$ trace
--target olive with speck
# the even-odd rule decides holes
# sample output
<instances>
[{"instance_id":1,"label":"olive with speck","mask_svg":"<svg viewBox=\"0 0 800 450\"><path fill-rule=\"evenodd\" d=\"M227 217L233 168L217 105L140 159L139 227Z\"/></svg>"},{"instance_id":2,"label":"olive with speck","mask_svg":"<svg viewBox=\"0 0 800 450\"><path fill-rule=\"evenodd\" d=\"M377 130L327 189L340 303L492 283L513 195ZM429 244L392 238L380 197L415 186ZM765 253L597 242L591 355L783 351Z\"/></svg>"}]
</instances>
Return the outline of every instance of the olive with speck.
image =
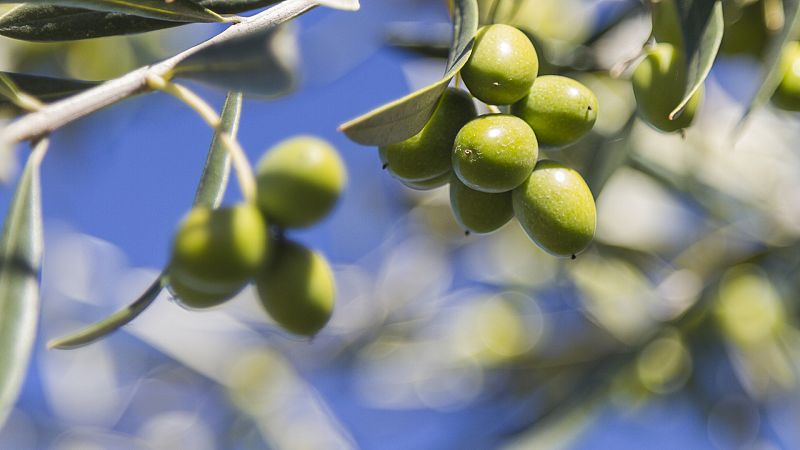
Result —
<instances>
[{"instance_id":1,"label":"olive with speck","mask_svg":"<svg viewBox=\"0 0 800 450\"><path fill-rule=\"evenodd\" d=\"M537 77L528 95L513 105L511 110L513 114L525 120L535 132L539 144L558 147L573 143L585 135L593 126L596 120L598 109L597 98L591 90L581 83L568 77L553 75Z\"/></svg>"},{"instance_id":2,"label":"olive with speck","mask_svg":"<svg viewBox=\"0 0 800 450\"><path fill-rule=\"evenodd\" d=\"M516 116L505 114L489 114L477 118L469 122L461 129L456 137L452 155L452 164L454 172L463 183L472 189L483 192L496 193L508 191L520 185L530 174L536 164L538 153L538 143L534 132L526 122Z\"/></svg>"},{"instance_id":3,"label":"olive with speck","mask_svg":"<svg viewBox=\"0 0 800 450\"><path fill-rule=\"evenodd\" d=\"M268 246L267 226L257 207L247 204L240 205L216 209L197 207L191 210L181 222L173 239L172 252L167 274L171 290L185 306L193 308L204 308L217 305L232 297L242 289L262 265Z\"/></svg>"},{"instance_id":4,"label":"olive with speck","mask_svg":"<svg viewBox=\"0 0 800 450\"><path fill-rule=\"evenodd\" d=\"M654 46L648 50L646 56L635 69L632 78L632 84L639 114L648 123L655 128L667 132L673 132L688 127L691 123L702 98L702 87L693 94L682 113L673 120L669 120L669 114L681 102L688 81L685 68L684 56L680 50L668 43L662 43Z\"/></svg>"},{"instance_id":5,"label":"olive with speck","mask_svg":"<svg viewBox=\"0 0 800 450\"><path fill-rule=\"evenodd\" d=\"M425 126L419 133L403 141L379 147L380 159L388 171L395 177L404 182L418 182L431 179L443 175L451 170L451 154L454 140L459 130L468 122L478 115L471 95L462 89L448 88L444 93L434 113Z\"/></svg>"},{"instance_id":6,"label":"olive with speck","mask_svg":"<svg viewBox=\"0 0 800 450\"><path fill-rule=\"evenodd\" d=\"M476 98L487 104L500 105L512 104L525 96L530 89L538 73L539 63L536 51L529 38L517 28L503 24L494 24L481 27L476 34L470 56L460 72L465 85Z\"/></svg>"},{"instance_id":7,"label":"olive with speck","mask_svg":"<svg viewBox=\"0 0 800 450\"><path fill-rule=\"evenodd\" d=\"M538 163L528 179L512 192L512 205L515 216L527 234L539 247L556 256L573 256L585 249L591 242L595 234L596 222L596 207L591 191L578 172L557 162L549 160L543 160Z\"/></svg>"},{"instance_id":8,"label":"olive with speck","mask_svg":"<svg viewBox=\"0 0 800 450\"><path fill-rule=\"evenodd\" d=\"M291 241L285 241L276 245L274 253L261 272L256 277L256 286L260 301L267 312L281 327L293 333L306 336L313 336L321 330L331 317L335 300L335 280L329 264L324 256L298 243Z\"/></svg>"},{"instance_id":9,"label":"olive with speck","mask_svg":"<svg viewBox=\"0 0 800 450\"><path fill-rule=\"evenodd\" d=\"M773 104L782 109L790 111L800 111L800 42L793 41L786 44L781 53L780 64L780 68L782 75L781 81L773 95L772 100Z\"/></svg>"},{"instance_id":10,"label":"olive with speck","mask_svg":"<svg viewBox=\"0 0 800 450\"><path fill-rule=\"evenodd\" d=\"M278 143L262 157L256 168L258 190L257 195L257 203L263 214L273 224L289 228L303 228L314 224L331 212L347 182L346 169L336 149L326 141L313 136L297 136Z\"/></svg>"},{"instance_id":11,"label":"olive with speck","mask_svg":"<svg viewBox=\"0 0 800 450\"><path fill-rule=\"evenodd\" d=\"M511 192L493 193L482 192L471 189L462 183L457 177L453 176L450 181L449 189L451 209L456 220L465 230L475 233L490 233L505 225L513 216Z\"/></svg>"}]
</instances>

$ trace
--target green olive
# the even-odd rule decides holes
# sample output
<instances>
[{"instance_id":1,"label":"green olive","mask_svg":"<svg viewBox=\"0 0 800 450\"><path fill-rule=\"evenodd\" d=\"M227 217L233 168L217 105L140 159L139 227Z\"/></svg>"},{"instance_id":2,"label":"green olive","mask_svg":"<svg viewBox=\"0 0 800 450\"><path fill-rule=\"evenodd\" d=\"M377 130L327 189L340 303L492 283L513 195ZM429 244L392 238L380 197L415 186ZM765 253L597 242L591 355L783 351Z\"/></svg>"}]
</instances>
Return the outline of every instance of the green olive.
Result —
<instances>
[{"instance_id":1,"label":"green olive","mask_svg":"<svg viewBox=\"0 0 800 450\"><path fill-rule=\"evenodd\" d=\"M512 203L515 216L531 239L545 251L558 256L566 256L575 255L585 249L592 242L596 225L596 209L592 193L578 172L553 161L541 160L528 179L512 192Z\"/></svg>"},{"instance_id":2,"label":"green olive","mask_svg":"<svg viewBox=\"0 0 800 450\"><path fill-rule=\"evenodd\" d=\"M427 180L417 181L400 181L407 187L416 190L430 190L438 188L445 185L449 182L452 175L452 171L448 171L443 174Z\"/></svg>"},{"instance_id":3,"label":"green olive","mask_svg":"<svg viewBox=\"0 0 800 450\"><path fill-rule=\"evenodd\" d=\"M453 176L450 181L450 202L452 210L457 222L468 231L476 233L489 233L498 229L508 222L513 216L511 192L493 193L482 192L471 189L462 183L457 177Z\"/></svg>"},{"instance_id":4,"label":"green olive","mask_svg":"<svg viewBox=\"0 0 800 450\"><path fill-rule=\"evenodd\" d=\"M274 224L290 228L300 228L310 226L323 218L332 210L345 186L347 181L346 169L336 149L324 140L311 136L298 136L283 141L277 144L261 158L256 169L258 189L257 199L258 205L264 215Z\"/></svg>"},{"instance_id":5,"label":"green olive","mask_svg":"<svg viewBox=\"0 0 800 450\"><path fill-rule=\"evenodd\" d=\"M465 91L453 88L447 88L432 117L421 131L415 135L401 142L379 147L381 161L391 174L402 181L411 182L429 180L450 171L451 167L451 155L454 139L460 129L468 122L476 117L477 113L472 97Z\"/></svg>"},{"instance_id":6,"label":"green olive","mask_svg":"<svg viewBox=\"0 0 800 450\"><path fill-rule=\"evenodd\" d=\"M780 62L780 68L782 75L780 83L772 97L773 103L779 108L790 111L800 111L800 42L788 42L782 50Z\"/></svg>"},{"instance_id":7,"label":"green olive","mask_svg":"<svg viewBox=\"0 0 800 450\"><path fill-rule=\"evenodd\" d=\"M453 169L460 180L470 188L484 192L495 193L508 191L520 185L530 174L536 164L538 153L538 144L534 132L526 122L515 116L503 114L490 114L476 118L465 125L459 132L455 140L452 158Z\"/></svg>"},{"instance_id":8,"label":"green olive","mask_svg":"<svg viewBox=\"0 0 800 450\"><path fill-rule=\"evenodd\" d=\"M597 115L598 107L597 98L591 90L576 80L561 76L540 76L535 81L528 95L512 106L512 113L526 121L535 132L538 142L543 145L554 146L562 146L575 142L586 134L594 125Z\"/></svg>"},{"instance_id":9,"label":"green olive","mask_svg":"<svg viewBox=\"0 0 800 450\"><path fill-rule=\"evenodd\" d=\"M537 53L529 38L521 31L511 26L502 24L494 24L482 27L476 34L471 54L461 71L461 75L465 84L473 95L484 103L495 105L513 104L528 93L538 73L539 65Z\"/></svg>"},{"instance_id":10,"label":"green olive","mask_svg":"<svg viewBox=\"0 0 800 450\"><path fill-rule=\"evenodd\" d=\"M682 113L673 120L669 120L668 116L671 112L680 102L683 97L687 82L684 55L671 44L663 43L652 47L634 71L632 79L633 90L637 103L640 116L652 126L662 131L671 132L686 128L691 124L702 97L702 88L695 92Z\"/></svg>"},{"instance_id":11,"label":"green olive","mask_svg":"<svg viewBox=\"0 0 800 450\"><path fill-rule=\"evenodd\" d=\"M192 209L180 224L173 240L172 254L168 269L168 279L173 291L185 305L198 308L213 306L226 300L241 290L262 265L267 248L268 236L264 219L256 207L245 203L231 207L215 209L199 207Z\"/></svg>"},{"instance_id":12,"label":"green olive","mask_svg":"<svg viewBox=\"0 0 800 450\"><path fill-rule=\"evenodd\" d=\"M332 271L326 259L320 254L292 241L279 243L270 261L256 277L256 284L261 303L272 318L281 326L292 333L309 336L316 334L331 318L335 297L335 283Z\"/></svg>"}]
</instances>

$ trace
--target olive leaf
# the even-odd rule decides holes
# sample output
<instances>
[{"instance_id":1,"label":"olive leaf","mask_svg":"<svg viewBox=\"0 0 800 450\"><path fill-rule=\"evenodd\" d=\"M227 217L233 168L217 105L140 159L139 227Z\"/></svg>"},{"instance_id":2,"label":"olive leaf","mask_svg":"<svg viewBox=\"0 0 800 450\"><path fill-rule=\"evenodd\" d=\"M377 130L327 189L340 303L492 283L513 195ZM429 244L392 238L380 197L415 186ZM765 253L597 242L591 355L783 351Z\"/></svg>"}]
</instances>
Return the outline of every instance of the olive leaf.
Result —
<instances>
[{"instance_id":1,"label":"olive leaf","mask_svg":"<svg viewBox=\"0 0 800 450\"><path fill-rule=\"evenodd\" d=\"M223 22L227 20L214 12L190 0L130 0L126 1L112 0L28 0L25 4L52 5L81 8L99 11L123 13L138 16L177 22ZM16 0L0 0L0 3L20 3Z\"/></svg>"},{"instance_id":2,"label":"olive leaf","mask_svg":"<svg viewBox=\"0 0 800 450\"><path fill-rule=\"evenodd\" d=\"M454 0L452 9L453 35L445 73L442 79L402 98L384 105L346 123L339 127L351 140L364 145L374 145L379 146L404 140L420 131L433 113L438 102L450 81L463 66L470 55L473 40L478 24L478 6L476 0Z\"/></svg>"},{"instance_id":3,"label":"olive leaf","mask_svg":"<svg viewBox=\"0 0 800 450\"><path fill-rule=\"evenodd\" d=\"M682 112L694 94L698 91L709 74L719 49L722 40L724 24L721 0L677 0L676 4L683 34L684 50L687 67L687 86L682 100L668 116L671 121Z\"/></svg>"},{"instance_id":4,"label":"olive leaf","mask_svg":"<svg viewBox=\"0 0 800 450\"><path fill-rule=\"evenodd\" d=\"M43 101L53 101L61 99L82 91L100 83L72 79L58 78L19 73L5 72L0 72L0 83L10 87L7 88L12 91L18 90L26 94L32 95L37 99ZM0 88L0 107L7 106L15 103L14 99L2 93L4 89ZM12 93L11 97L16 97L20 93ZM6 83L2 81L7 79L11 83Z\"/></svg>"},{"instance_id":5,"label":"olive leaf","mask_svg":"<svg viewBox=\"0 0 800 450\"><path fill-rule=\"evenodd\" d=\"M0 35L30 41L58 41L73 40L138 33L183 25L186 23L155 19L116 12L100 11L38 3L27 3L15 7L0 17ZM278 2L281 0L198 0L199 5L220 14L238 13L264 7Z\"/></svg>"},{"instance_id":6,"label":"olive leaf","mask_svg":"<svg viewBox=\"0 0 800 450\"><path fill-rule=\"evenodd\" d=\"M42 139L37 144L28 159L7 214L0 243L0 317L0 410L0 428L5 421L19 394L26 373L36 336L39 311L39 295L38 282L43 246L39 168L48 144L46 139Z\"/></svg>"},{"instance_id":7,"label":"olive leaf","mask_svg":"<svg viewBox=\"0 0 800 450\"><path fill-rule=\"evenodd\" d=\"M779 85L782 77L780 59L783 47L800 32L800 0L784 0L783 5L785 18L783 27L770 40L765 51L759 87L749 101L734 130L735 134L744 129L743 125L747 120L751 112L766 103L773 94Z\"/></svg>"},{"instance_id":8,"label":"olive leaf","mask_svg":"<svg viewBox=\"0 0 800 450\"><path fill-rule=\"evenodd\" d=\"M198 185L193 204L199 206L214 208L220 205L226 189L230 171L229 152L218 136L223 133L234 137L238 130L243 95L239 92L230 92L227 97L221 113L220 124L213 137L202 174ZM138 299L109 316L74 333L51 340L48 344L48 348L68 349L77 348L94 342L117 330L134 319L153 303L165 286L165 269L161 273L157 278Z\"/></svg>"},{"instance_id":9,"label":"olive leaf","mask_svg":"<svg viewBox=\"0 0 800 450\"><path fill-rule=\"evenodd\" d=\"M254 33L250 33L226 42L210 46L181 61L173 70L172 76L195 80L232 90L240 91L262 97L275 97L286 93L294 87L297 62L297 47L296 36L291 26L284 25Z\"/></svg>"}]
</instances>

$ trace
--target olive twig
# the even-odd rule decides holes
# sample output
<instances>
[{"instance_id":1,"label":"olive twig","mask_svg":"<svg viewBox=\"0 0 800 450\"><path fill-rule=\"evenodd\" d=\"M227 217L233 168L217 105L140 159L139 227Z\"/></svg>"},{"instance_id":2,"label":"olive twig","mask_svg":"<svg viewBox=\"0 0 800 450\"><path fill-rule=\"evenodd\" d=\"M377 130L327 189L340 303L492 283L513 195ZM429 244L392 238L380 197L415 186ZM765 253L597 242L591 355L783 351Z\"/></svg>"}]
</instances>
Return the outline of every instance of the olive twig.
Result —
<instances>
[{"instance_id":1,"label":"olive twig","mask_svg":"<svg viewBox=\"0 0 800 450\"><path fill-rule=\"evenodd\" d=\"M216 112L208 103L188 88L155 75L151 75L147 77L148 87L165 92L179 99L196 111L209 126L218 131L221 124L220 116ZM227 133L221 132L217 135L230 154L232 164L237 176L241 191L245 199L250 202L255 201L256 193L256 183L253 170L241 145Z\"/></svg>"}]
</instances>

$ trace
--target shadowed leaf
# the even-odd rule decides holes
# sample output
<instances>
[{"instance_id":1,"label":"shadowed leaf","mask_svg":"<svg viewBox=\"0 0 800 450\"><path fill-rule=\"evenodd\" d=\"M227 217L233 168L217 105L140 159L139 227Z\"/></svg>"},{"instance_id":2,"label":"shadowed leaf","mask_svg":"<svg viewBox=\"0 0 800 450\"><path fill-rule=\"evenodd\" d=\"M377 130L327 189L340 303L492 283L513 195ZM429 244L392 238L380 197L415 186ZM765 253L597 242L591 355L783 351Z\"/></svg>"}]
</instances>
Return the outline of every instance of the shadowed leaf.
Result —
<instances>
[{"instance_id":1,"label":"shadowed leaf","mask_svg":"<svg viewBox=\"0 0 800 450\"><path fill-rule=\"evenodd\" d=\"M150 18L178 22L224 22L225 19L212 11L190 0L103 0L29 0L26 4L52 5L79 8L100 11L121 13ZM13 0L0 0L0 3L19 3Z\"/></svg>"},{"instance_id":2,"label":"shadowed leaf","mask_svg":"<svg viewBox=\"0 0 800 450\"><path fill-rule=\"evenodd\" d=\"M230 171L229 153L219 138L219 133L226 133L233 137L237 133L243 95L239 92L230 92L227 98L221 114L221 123L219 128L212 139L206 162L196 193L194 201L194 206L218 207L225 193ZM161 292L164 286L164 270L142 295L132 303L109 316L74 333L51 340L48 344L49 348L68 349L77 348L94 342L117 330L134 319L152 304Z\"/></svg>"},{"instance_id":3,"label":"shadowed leaf","mask_svg":"<svg viewBox=\"0 0 800 450\"><path fill-rule=\"evenodd\" d=\"M39 311L38 277L40 268L43 245L39 171L40 163L47 146L47 140L41 140L29 157L7 214L0 243L0 317L0 428L4 422L18 397L26 373L36 336Z\"/></svg>"},{"instance_id":4,"label":"shadowed leaf","mask_svg":"<svg viewBox=\"0 0 800 450\"><path fill-rule=\"evenodd\" d=\"M6 77L20 90L25 93L33 96L37 99L45 102L59 100L92 87L100 83L70 79L56 78L18 73L0 72L0 78ZM8 106L13 103L8 98L4 98L0 94L0 107Z\"/></svg>"},{"instance_id":5,"label":"shadowed leaf","mask_svg":"<svg viewBox=\"0 0 800 450\"><path fill-rule=\"evenodd\" d=\"M471 51L472 42L478 26L478 6L476 0L455 0L453 10L453 37L448 58L447 69L442 79L428 86L399 99L382 106L344 124L339 128L352 140L360 144L378 146L401 141L419 132L431 116L440 98L450 81L463 66L468 58Z\"/></svg>"}]
</instances>

